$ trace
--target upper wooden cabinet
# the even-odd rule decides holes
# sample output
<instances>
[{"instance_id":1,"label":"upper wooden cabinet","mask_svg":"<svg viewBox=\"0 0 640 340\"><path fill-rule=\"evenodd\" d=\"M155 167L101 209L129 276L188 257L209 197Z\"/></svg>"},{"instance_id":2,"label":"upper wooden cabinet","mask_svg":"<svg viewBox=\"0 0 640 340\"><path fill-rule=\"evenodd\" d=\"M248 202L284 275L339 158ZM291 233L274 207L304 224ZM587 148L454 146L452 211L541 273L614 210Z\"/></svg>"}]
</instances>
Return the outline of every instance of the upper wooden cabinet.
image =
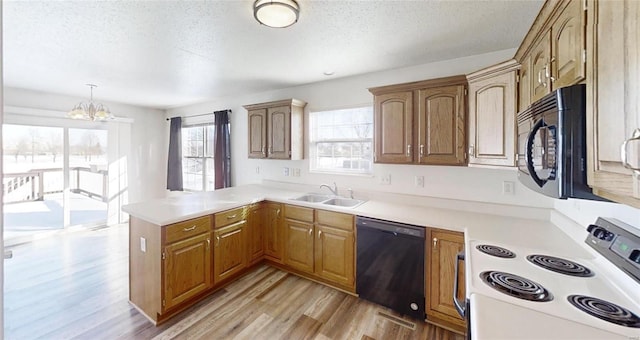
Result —
<instances>
[{"instance_id":1,"label":"upper wooden cabinet","mask_svg":"<svg viewBox=\"0 0 640 340\"><path fill-rule=\"evenodd\" d=\"M383 163L411 163L413 159L411 148L413 144L413 91L402 91L404 92L389 93L376 96L374 100L375 114L374 118L375 132L375 150L376 162Z\"/></svg>"},{"instance_id":2,"label":"upper wooden cabinet","mask_svg":"<svg viewBox=\"0 0 640 340\"><path fill-rule=\"evenodd\" d=\"M303 159L303 121L305 102L294 99L285 100L243 106L248 112L248 158L287 159L298 160Z\"/></svg>"},{"instance_id":3,"label":"upper wooden cabinet","mask_svg":"<svg viewBox=\"0 0 640 340\"><path fill-rule=\"evenodd\" d=\"M522 70L526 72L526 78L521 76L520 81L520 110L526 108L530 103L539 99L553 90L578 83L584 80L586 71L585 60L586 47L585 32L585 9L583 0L569 0L567 1L547 1L544 5L535 21L516 54L516 59L523 65Z\"/></svg>"},{"instance_id":4,"label":"upper wooden cabinet","mask_svg":"<svg viewBox=\"0 0 640 340\"><path fill-rule=\"evenodd\" d=\"M453 165L464 165L466 161L466 96L466 79L463 75L417 82L372 88L368 90L374 95L375 163L414 164Z\"/></svg>"},{"instance_id":5,"label":"upper wooden cabinet","mask_svg":"<svg viewBox=\"0 0 640 340\"><path fill-rule=\"evenodd\" d=\"M469 84L469 151L469 165L502 166L514 167L516 143L515 132L515 125L517 90L516 84L518 64L515 59L478 71L467 76Z\"/></svg>"},{"instance_id":6,"label":"upper wooden cabinet","mask_svg":"<svg viewBox=\"0 0 640 340\"><path fill-rule=\"evenodd\" d=\"M587 36L588 40L587 67L587 136L588 182L596 194L606 198L640 208L640 136L632 137L640 127L640 52L640 33L638 29L640 14L640 2L632 0L622 1L588 1L588 21L593 24L588 25ZM622 162L621 148L626 149L627 167Z\"/></svg>"}]
</instances>

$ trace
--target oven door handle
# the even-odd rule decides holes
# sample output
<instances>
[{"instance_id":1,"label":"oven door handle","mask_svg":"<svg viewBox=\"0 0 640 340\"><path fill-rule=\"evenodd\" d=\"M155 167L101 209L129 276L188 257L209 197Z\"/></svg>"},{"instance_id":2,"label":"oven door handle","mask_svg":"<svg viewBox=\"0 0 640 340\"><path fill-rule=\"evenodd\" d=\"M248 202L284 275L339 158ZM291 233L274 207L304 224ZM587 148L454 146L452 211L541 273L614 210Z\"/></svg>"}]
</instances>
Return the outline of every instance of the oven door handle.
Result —
<instances>
[{"instance_id":1,"label":"oven door handle","mask_svg":"<svg viewBox=\"0 0 640 340\"><path fill-rule=\"evenodd\" d=\"M458 296L458 284L459 278L458 274L459 270L459 262L465 260L465 255L464 250L457 254L455 264L455 273L453 289L453 302L456 309L460 316L464 318L466 313L466 308L465 303L459 300L457 296Z\"/></svg>"}]
</instances>

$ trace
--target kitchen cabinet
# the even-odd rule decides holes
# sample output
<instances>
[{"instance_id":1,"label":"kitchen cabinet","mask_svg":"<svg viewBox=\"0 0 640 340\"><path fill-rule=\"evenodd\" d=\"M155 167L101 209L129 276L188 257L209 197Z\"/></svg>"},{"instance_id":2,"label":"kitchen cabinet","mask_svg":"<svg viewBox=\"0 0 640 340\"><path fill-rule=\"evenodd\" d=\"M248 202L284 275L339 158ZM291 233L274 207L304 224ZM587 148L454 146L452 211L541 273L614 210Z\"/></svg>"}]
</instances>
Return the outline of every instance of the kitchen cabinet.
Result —
<instances>
[{"instance_id":1,"label":"kitchen cabinet","mask_svg":"<svg viewBox=\"0 0 640 340\"><path fill-rule=\"evenodd\" d=\"M212 254L211 243L212 221L211 216L205 216L164 226L159 226L135 217L131 215L129 234L129 300L154 323L159 323L173 314L189 301L205 294L212 288Z\"/></svg>"},{"instance_id":2,"label":"kitchen cabinet","mask_svg":"<svg viewBox=\"0 0 640 340\"><path fill-rule=\"evenodd\" d=\"M375 112L375 161L378 163L413 163L413 157L411 148L413 144L413 91L404 91L375 96L374 102Z\"/></svg>"},{"instance_id":3,"label":"kitchen cabinet","mask_svg":"<svg viewBox=\"0 0 640 340\"><path fill-rule=\"evenodd\" d=\"M265 205L265 211L266 219L264 227L264 252L265 258L276 263L283 263L284 231L284 221L282 212L283 208L282 204L273 202L267 202Z\"/></svg>"},{"instance_id":4,"label":"kitchen cabinet","mask_svg":"<svg viewBox=\"0 0 640 340\"><path fill-rule=\"evenodd\" d=\"M354 219L353 215L290 205L285 205L286 226L285 266L305 274L312 278L335 285L349 291L355 291L355 237L353 223Z\"/></svg>"},{"instance_id":5,"label":"kitchen cabinet","mask_svg":"<svg viewBox=\"0 0 640 340\"><path fill-rule=\"evenodd\" d=\"M374 162L379 163L410 164L445 165L464 165L466 161L466 78L462 76L449 77L410 83L371 88L369 90L374 96L374 135L375 155Z\"/></svg>"},{"instance_id":6,"label":"kitchen cabinet","mask_svg":"<svg viewBox=\"0 0 640 340\"><path fill-rule=\"evenodd\" d=\"M468 75L469 89L469 146L468 150L469 158L469 165L515 167L516 133L515 127L517 94L516 79L519 65L514 59L503 63L495 65Z\"/></svg>"},{"instance_id":7,"label":"kitchen cabinet","mask_svg":"<svg viewBox=\"0 0 640 340\"><path fill-rule=\"evenodd\" d=\"M334 283L348 287L355 287L355 245L354 222L354 216L349 214L338 213L321 210L316 210L316 227L317 241L315 245L315 273L320 277Z\"/></svg>"},{"instance_id":8,"label":"kitchen cabinet","mask_svg":"<svg viewBox=\"0 0 640 340\"><path fill-rule=\"evenodd\" d=\"M531 56L528 55L522 59L520 64L520 68L518 72L517 83L518 84L517 101L518 108L517 112L520 112L526 109L531 103L531 88L532 84L531 75L530 68L531 70Z\"/></svg>"},{"instance_id":9,"label":"kitchen cabinet","mask_svg":"<svg viewBox=\"0 0 640 340\"><path fill-rule=\"evenodd\" d=\"M214 264L213 268L214 274L214 284L218 284L240 272L247 267L246 245L247 241L246 236L246 208L244 207L215 214L214 239Z\"/></svg>"},{"instance_id":10,"label":"kitchen cabinet","mask_svg":"<svg viewBox=\"0 0 640 340\"><path fill-rule=\"evenodd\" d=\"M250 265L258 262L262 259L264 252L265 212L266 210L262 202L251 206L249 208L247 216L247 258Z\"/></svg>"},{"instance_id":11,"label":"kitchen cabinet","mask_svg":"<svg viewBox=\"0 0 640 340\"><path fill-rule=\"evenodd\" d=\"M429 227L426 248L426 280L425 291L427 310L427 320L453 329L459 331L464 331L466 328L465 320L461 318L457 312L453 303L453 283L456 276L455 269L456 255L464 249L464 237L463 233L432 228ZM464 301L465 297L464 286L465 286L464 273L464 267L461 262L459 269L458 276L460 289L458 298Z\"/></svg>"},{"instance_id":12,"label":"kitchen cabinet","mask_svg":"<svg viewBox=\"0 0 640 340\"><path fill-rule=\"evenodd\" d=\"M640 33L638 29L640 14L640 3L632 0L623 1L588 1L588 21L594 23L588 26L587 35L588 41L587 68L587 152L588 182L595 194L617 202L640 208L640 176L637 169L640 169L640 136L633 135L640 127L640 55ZM621 149L626 149L627 165L623 164Z\"/></svg>"},{"instance_id":13,"label":"kitchen cabinet","mask_svg":"<svg viewBox=\"0 0 640 340\"><path fill-rule=\"evenodd\" d=\"M303 133L304 129L303 122L304 108L306 103L302 101L294 99L285 100L258 104L246 105L244 107L248 112L248 158L284 159L299 160L303 159Z\"/></svg>"},{"instance_id":14,"label":"kitchen cabinet","mask_svg":"<svg viewBox=\"0 0 640 340\"><path fill-rule=\"evenodd\" d=\"M314 272L314 214L314 210L310 208L301 207L289 205L285 205L285 264L294 269L310 273Z\"/></svg>"},{"instance_id":15,"label":"kitchen cabinet","mask_svg":"<svg viewBox=\"0 0 640 340\"><path fill-rule=\"evenodd\" d=\"M567 1L547 1L543 7L516 54L516 58L523 66L522 70L527 72L527 77L520 76L520 111L530 104L556 89L578 83L585 79L586 71L585 57L586 51L585 26L585 9L583 0L571 0Z\"/></svg>"}]
</instances>

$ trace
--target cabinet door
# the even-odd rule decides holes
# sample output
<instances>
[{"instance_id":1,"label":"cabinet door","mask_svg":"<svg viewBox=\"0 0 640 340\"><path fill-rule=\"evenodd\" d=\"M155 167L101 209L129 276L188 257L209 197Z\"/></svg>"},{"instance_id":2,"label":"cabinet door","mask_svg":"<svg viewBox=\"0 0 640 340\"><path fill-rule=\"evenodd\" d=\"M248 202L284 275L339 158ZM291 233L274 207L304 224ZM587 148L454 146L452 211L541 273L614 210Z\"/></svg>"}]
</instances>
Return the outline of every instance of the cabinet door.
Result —
<instances>
[{"instance_id":1,"label":"cabinet door","mask_svg":"<svg viewBox=\"0 0 640 340\"><path fill-rule=\"evenodd\" d=\"M248 262L251 264L258 262L262 257L264 253L264 221L265 217L263 205L259 204L250 208L247 218L248 252Z\"/></svg>"},{"instance_id":2,"label":"cabinet door","mask_svg":"<svg viewBox=\"0 0 640 340\"><path fill-rule=\"evenodd\" d=\"M248 112L248 158L265 158L267 150L267 109L258 109L256 110L252 110Z\"/></svg>"},{"instance_id":3,"label":"cabinet door","mask_svg":"<svg viewBox=\"0 0 640 340\"><path fill-rule=\"evenodd\" d=\"M550 32L546 32L536 44L531 53L531 73L532 81L531 102L534 102L550 92L551 88L550 77L550 69L549 62L551 54L551 43Z\"/></svg>"},{"instance_id":4,"label":"cabinet door","mask_svg":"<svg viewBox=\"0 0 640 340\"><path fill-rule=\"evenodd\" d=\"M374 121L375 131L374 135L375 143L375 162L380 163L413 163L413 157L412 148L413 142L413 96L412 91L406 91L375 96L374 113Z\"/></svg>"},{"instance_id":5,"label":"cabinet door","mask_svg":"<svg viewBox=\"0 0 640 340\"><path fill-rule=\"evenodd\" d=\"M283 231L282 204L270 202L266 206L266 223L264 227L265 232L264 237L264 253L267 259L279 263L283 263L283 237L284 239Z\"/></svg>"},{"instance_id":6,"label":"cabinet door","mask_svg":"<svg viewBox=\"0 0 640 340\"><path fill-rule=\"evenodd\" d=\"M451 165L462 165L466 163L465 136L466 127L465 122L465 87L461 85L425 89L418 91L419 104L418 113L418 145L419 163L426 164Z\"/></svg>"},{"instance_id":7,"label":"cabinet door","mask_svg":"<svg viewBox=\"0 0 640 340\"><path fill-rule=\"evenodd\" d=\"M458 314L453 303L453 284L455 277L455 269L456 255L464 249L464 238L462 233L455 232L436 229L430 229L430 237L427 241L427 262L430 267L427 271L428 275L426 285L427 295L427 315L436 317L458 325L464 325L465 321ZM458 297L464 301L464 289L465 284L464 277L464 269L461 262L458 274L460 291Z\"/></svg>"},{"instance_id":8,"label":"cabinet door","mask_svg":"<svg viewBox=\"0 0 640 340\"><path fill-rule=\"evenodd\" d=\"M516 91L516 70L506 73L497 75L490 78L469 83L469 164L505 166L515 166L515 123L516 107L515 103Z\"/></svg>"},{"instance_id":9,"label":"cabinet door","mask_svg":"<svg viewBox=\"0 0 640 340\"><path fill-rule=\"evenodd\" d=\"M163 310L166 310L208 289L211 285L211 249L210 247L211 235L209 232L204 234L190 238L167 245L164 249L164 285Z\"/></svg>"},{"instance_id":10,"label":"cabinet door","mask_svg":"<svg viewBox=\"0 0 640 340\"><path fill-rule=\"evenodd\" d=\"M353 287L355 283L354 266L355 239L353 231L347 231L326 226L317 225L317 241L315 245L315 271L318 276L338 284L349 287Z\"/></svg>"},{"instance_id":11,"label":"cabinet door","mask_svg":"<svg viewBox=\"0 0 640 340\"><path fill-rule=\"evenodd\" d=\"M246 242L245 233L246 221L243 220L234 224L214 230L214 284L217 284L239 272L245 268L247 263L246 256Z\"/></svg>"},{"instance_id":12,"label":"cabinet door","mask_svg":"<svg viewBox=\"0 0 640 340\"><path fill-rule=\"evenodd\" d=\"M285 264L292 268L309 273L313 273L314 269L314 254L313 250L314 245L313 224L289 219L285 219Z\"/></svg>"},{"instance_id":13,"label":"cabinet door","mask_svg":"<svg viewBox=\"0 0 640 340\"><path fill-rule=\"evenodd\" d=\"M603 1L591 2L589 14L594 17L594 25L589 25L589 38L588 69L589 73L587 81L588 147L588 180L595 193L606 198L640 208L640 185L639 172L624 167L621 160L621 146L640 126L640 52L640 30L638 30L638 19L640 15L640 2L631 0L613 2ZM640 169L640 140L628 141L626 151L630 167Z\"/></svg>"},{"instance_id":14,"label":"cabinet door","mask_svg":"<svg viewBox=\"0 0 640 340\"><path fill-rule=\"evenodd\" d=\"M531 103L532 80L530 69L531 71L531 58L528 54L521 62L521 66L519 70L518 91L518 112L525 110Z\"/></svg>"},{"instance_id":15,"label":"cabinet door","mask_svg":"<svg viewBox=\"0 0 640 340\"><path fill-rule=\"evenodd\" d=\"M267 157L273 159L290 159L291 144L291 107L289 106L267 108L268 129L267 127L268 140Z\"/></svg>"},{"instance_id":16,"label":"cabinet door","mask_svg":"<svg viewBox=\"0 0 640 340\"><path fill-rule=\"evenodd\" d=\"M585 51L585 34L583 22L584 12L583 1L569 1L567 6L559 16L554 23L551 30L553 38L552 43L552 56L551 63L553 78L551 78L554 89L564 87L578 83L585 77L585 61L583 58L583 51Z\"/></svg>"}]
</instances>

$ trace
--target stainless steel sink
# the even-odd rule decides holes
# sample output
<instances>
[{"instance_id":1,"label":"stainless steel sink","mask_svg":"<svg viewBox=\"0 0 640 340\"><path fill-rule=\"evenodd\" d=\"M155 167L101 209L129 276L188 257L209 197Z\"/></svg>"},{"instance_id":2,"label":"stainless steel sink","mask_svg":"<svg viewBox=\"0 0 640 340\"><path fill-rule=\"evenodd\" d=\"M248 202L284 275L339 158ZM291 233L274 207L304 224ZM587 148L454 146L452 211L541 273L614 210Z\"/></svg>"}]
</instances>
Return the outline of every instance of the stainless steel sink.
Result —
<instances>
[{"instance_id":1,"label":"stainless steel sink","mask_svg":"<svg viewBox=\"0 0 640 340\"><path fill-rule=\"evenodd\" d=\"M327 195L313 194L308 194L295 198L293 198L293 200L300 201L316 203L326 201L330 199L331 197Z\"/></svg>"},{"instance_id":2,"label":"stainless steel sink","mask_svg":"<svg viewBox=\"0 0 640 340\"><path fill-rule=\"evenodd\" d=\"M322 202L322 204L329 205L344 207L355 207L365 202L362 200L353 199L347 198L333 198L326 201Z\"/></svg>"}]
</instances>

